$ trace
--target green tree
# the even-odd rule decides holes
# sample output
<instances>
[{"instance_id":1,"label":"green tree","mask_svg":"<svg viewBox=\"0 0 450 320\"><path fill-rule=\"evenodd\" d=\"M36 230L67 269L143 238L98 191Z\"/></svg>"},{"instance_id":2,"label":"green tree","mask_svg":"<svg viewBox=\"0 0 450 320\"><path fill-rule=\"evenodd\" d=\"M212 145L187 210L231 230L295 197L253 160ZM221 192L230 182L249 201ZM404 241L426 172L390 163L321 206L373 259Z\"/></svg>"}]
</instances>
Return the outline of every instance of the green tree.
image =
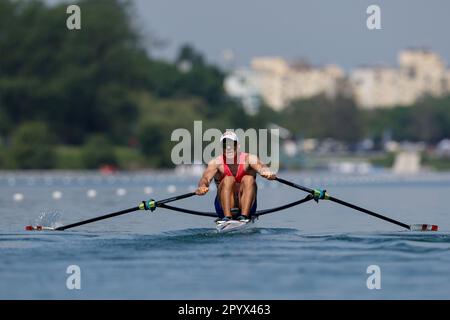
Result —
<instances>
[{"instance_id":1,"label":"green tree","mask_svg":"<svg viewBox=\"0 0 450 320\"><path fill-rule=\"evenodd\" d=\"M339 140L350 142L358 141L362 136L362 130L360 114L354 102L350 99L343 97L338 97L335 99L330 99L324 96L317 96L310 99L294 101L281 113L280 124L285 127L298 136L321 138L333 138Z\"/></svg>"},{"instance_id":2,"label":"green tree","mask_svg":"<svg viewBox=\"0 0 450 320\"><path fill-rule=\"evenodd\" d=\"M180 49L175 63L182 69L182 64L188 64L188 69L181 74L180 82L181 92L188 95L200 96L204 98L209 104L217 106L225 101L225 93L223 88L224 74L220 71L218 67L212 65L208 65L205 61L204 57L196 49L189 45L183 45Z\"/></svg>"},{"instance_id":3,"label":"green tree","mask_svg":"<svg viewBox=\"0 0 450 320\"><path fill-rule=\"evenodd\" d=\"M396 140L423 141L429 143L435 143L444 138L450 136L450 97L427 97L410 106L400 106L387 109L366 110L362 111L364 121L363 123L366 135L380 139L384 132L388 131L392 133L392 138Z\"/></svg>"},{"instance_id":4,"label":"green tree","mask_svg":"<svg viewBox=\"0 0 450 320\"><path fill-rule=\"evenodd\" d=\"M117 0L88 1L84 0L78 1L83 10L82 31L78 32L70 31L65 28L65 3L49 7L42 1L8 1L4 0L1 7L6 11L5 23L1 18L0 24L9 23L1 28L0 47L2 54L0 73L0 98L7 115L16 126L22 122L37 119L48 123L50 128L56 131L62 142L72 144L81 144L89 134L105 130L117 139L118 120L125 115L133 120L138 116L130 103L129 95L136 90L144 90L148 83L146 71L149 61L146 51L141 47L140 36L133 27L129 15L130 2ZM128 125L121 136L127 135L133 122L122 122ZM104 109L112 110L106 116Z\"/></svg>"},{"instance_id":5,"label":"green tree","mask_svg":"<svg viewBox=\"0 0 450 320\"><path fill-rule=\"evenodd\" d=\"M188 44L183 44L179 50L178 55L176 59L176 63L178 64L184 62L188 62L194 67L204 67L205 65L205 60L202 54L198 52L195 48Z\"/></svg>"},{"instance_id":6,"label":"green tree","mask_svg":"<svg viewBox=\"0 0 450 320\"><path fill-rule=\"evenodd\" d=\"M411 107L403 107L396 107L389 109L384 109L366 110L362 111L362 116L365 135L379 141L381 140L385 132L391 132L393 140L407 140L411 139L410 131L411 117Z\"/></svg>"},{"instance_id":7,"label":"green tree","mask_svg":"<svg viewBox=\"0 0 450 320\"><path fill-rule=\"evenodd\" d=\"M145 155L150 165L157 167L172 167L171 154L171 150L175 143L171 141L171 135L174 130L180 128L184 128L192 132L194 121L199 120L205 120L203 124L204 131L209 125L207 120L204 115L209 107L200 99L195 98L187 99L166 99L162 100L148 95L149 94L143 94L137 98L140 106L140 113L142 116L139 121L137 132L141 152Z\"/></svg>"},{"instance_id":8,"label":"green tree","mask_svg":"<svg viewBox=\"0 0 450 320\"><path fill-rule=\"evenodd\" d=\"M0 101L0 143L1 145L1 140L11 131L12 127L11 121L8 116L6 112L4 110Z\"/></svg>"},{"instance_id":9,"label":"green tree","mask_svg":"<svg viewBox=\"0 0 450 320\"><path fill-rule=\"evenodd\" d=\"M96 169L104 165L117 165L117 158L113 146L107 137L101 134L94 134L88 139L87 143L83 146L82 156L85 167L91 169Z\"/></svg>"},{"instance_id":10,"label":"green tree","mask_svg":"<svg viewBox=\"0 0 450 320\"><path fill-rule=\"evenodd\" d=\"M55 161L54 141L46 125L46 124L38 122L28 122L23 124L18 128L14 132L10 149L10 154L13 167L23 169L48 169L53 168Z\"/></svg>"},{"instance_id":11,"label":"green tree","mask_svg":"<svg viewBox=\"0 0 450 320\"><path fill-rule=\"evenodd\" d=\"M421 101L412 108L411 113L410 133L412 139L417 140L424 141L428 143L435 143L444 138L450 136L450 97L440 98L439 99L428 97Z\"/></svg>"}]
</instances>

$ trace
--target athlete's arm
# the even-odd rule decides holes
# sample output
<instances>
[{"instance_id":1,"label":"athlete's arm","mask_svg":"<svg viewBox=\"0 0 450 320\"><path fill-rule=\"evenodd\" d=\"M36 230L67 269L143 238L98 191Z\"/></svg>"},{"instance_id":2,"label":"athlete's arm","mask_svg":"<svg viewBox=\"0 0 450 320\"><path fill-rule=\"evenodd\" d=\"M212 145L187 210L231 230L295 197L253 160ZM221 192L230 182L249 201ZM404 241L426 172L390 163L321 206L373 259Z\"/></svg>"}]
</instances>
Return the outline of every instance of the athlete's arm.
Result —
<instances>
[{"instance_id":1,"label":"athlete's arm","mask_svg":"<svg viewBox=\"0 0 450 320\"><path fill-rule=\"evenodd\" d=\"M194 192L198 195L202 195L206 194L209 190L209 185L214 176L217 172L218 168L218 165L214 158L213 160L210 161L201 178L199 181L197 190Z\"/></svg>"},{"instance_id":2,"label":"athlete's arm","mask_svg":"<svg viewBox=\"0 0 450 320\"><path fill-rule=\"evenodd\" d=\"M268 166L261 162L259 158L255 155L254 155L249 154L248 159L250 167L263 177L269 180L273 180L276 178L276 174L272 172Z\"/></svg>"}]
</instances>

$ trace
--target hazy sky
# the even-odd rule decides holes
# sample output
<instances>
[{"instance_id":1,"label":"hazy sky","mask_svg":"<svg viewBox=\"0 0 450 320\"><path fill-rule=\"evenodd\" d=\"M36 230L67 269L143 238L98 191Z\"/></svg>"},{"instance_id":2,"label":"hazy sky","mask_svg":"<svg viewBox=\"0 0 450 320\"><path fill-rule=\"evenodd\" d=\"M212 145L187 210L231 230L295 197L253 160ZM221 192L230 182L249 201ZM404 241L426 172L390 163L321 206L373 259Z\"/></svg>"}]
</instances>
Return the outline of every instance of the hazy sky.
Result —
<instances>
[{"instance_id":1,"label":"hazy sky","mask_svg":"<svg viewBox=\"0 0 450 320\"><path fill-rule=\"evenodd\" d=\"M270 55L278 55L290 58L305 58L314 64L336 63L347 69L363 64L380 63L396 65L397 53L403 48L413 46L426 46L442 55L446 61L450 61L450 1L445 0L300 0L134 0L141 24L159 36L170 41L167 49L154 52L172 58L177 47L184 42L189 42L206 54L209 60L220 63L224 49L232 49L235 53L237 65L247 65L253 56ZM382 30L369 31L366 26L366 9L371 4L378 4L381 8Z\"/></svg>"},{"instance_id":2,"label":"hazy sky","mask_svg":"<svg viewBox=\"0 0 450 320\"><path fill-rule=\"evenodd\" d=\"M231 49L235 54L235 66L248 65L252 57L257 56L277 55L289 58L304 58L314 64L336 63L347 69L361 65L382 63L393 66L397 64L397 55L400 50L407 47L425 46L430 48L443 56L446 62L450 62L450 0L275 0L132 0L136 6L135 12L137 24L145 34L154 34L168 41L167 48L153 51L154 55L172 58L180 45L189 42L206 55L209 61L221 63L224 50ZM382 30L369 31L366 26L367 8L371 3L381 6L381 16ZM46 0L52 2L60 0Z\"/></svg>"}]
</instances>

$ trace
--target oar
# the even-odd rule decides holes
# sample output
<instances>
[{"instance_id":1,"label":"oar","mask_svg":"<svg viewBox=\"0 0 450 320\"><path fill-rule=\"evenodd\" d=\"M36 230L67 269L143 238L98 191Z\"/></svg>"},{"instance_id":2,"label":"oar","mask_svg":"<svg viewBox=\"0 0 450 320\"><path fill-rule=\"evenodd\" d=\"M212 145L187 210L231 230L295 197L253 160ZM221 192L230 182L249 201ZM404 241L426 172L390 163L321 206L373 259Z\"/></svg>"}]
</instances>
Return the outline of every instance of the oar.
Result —
<instances>
[{"instance_id":1,"label":"oar","mask_svg":"<svg viewBox=\"0 0 450 320\"><path fill-rule=\"evenodd\" d=\"M438 231L438 225L422 224L416 224L410 225L393 219L372 211L358 206L339 199L331 196L324 190L312 189L308 188L286 180L281 178L276 178L274 179L281 183L303 191L304 191L313 195L316 201L321 200L329 200L339 204L359 211L375 217L397 225L407 229L411 231Z\"/></svg>"},{"instance_id":2,"label":"oar","mask_svg":"<svg viewBox=\"0 0 450 320\"><path fill-rule=\"evenodd\" d=\"M187 198L195 195L195 192L193 192L165 199L158 201L152 200L144 201L138 206L123 210L97 217L71 224L55 228L39 226L26 226L25 229L28 230L55 230L60 231L79 226L102 220L122 215L140 210L149 210L154 211L159 205Z\"/></svg>"}]
</instances>

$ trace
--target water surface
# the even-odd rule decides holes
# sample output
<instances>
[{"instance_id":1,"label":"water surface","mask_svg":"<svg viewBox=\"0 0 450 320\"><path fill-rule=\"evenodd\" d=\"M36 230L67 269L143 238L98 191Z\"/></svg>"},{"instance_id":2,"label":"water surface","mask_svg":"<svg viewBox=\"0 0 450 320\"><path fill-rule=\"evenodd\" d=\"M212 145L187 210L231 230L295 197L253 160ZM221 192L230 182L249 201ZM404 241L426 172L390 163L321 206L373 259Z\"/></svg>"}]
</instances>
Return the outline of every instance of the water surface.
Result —
<instances>
[{"instance_id":1,"label":"water surface","mask_svg":"<svg viewBox=\"0 0 450 320\"><path fill-rule=\"evenodd\" d=\"M279 176L314 187L325 187L332 195L368 208L407 223L436 223L442 228L438 233L409 232L388 223L329 202L309 203L260 218L255 228L242 233L228 234L215 234L213 219L199 217L158 209L153 213L137 212L60 232L25 232L22 227L37 218L41 212L60 214L61 223L69 223L137 205L140 201L151 197L161 199L190 191L198 178L181 177L162 172L104 177L89 173L0 173L0 298L5 299L314 299L450 299L450 223L447 199L450 191L450 175L429 175L407 178L378 175L357 177L310 174L284 173ZM258 197L259 209L268 208L301 198L305 194L273 182L265 182L260 185ZM177 205L202 211L212 210L213 191L208 195L180 201ZM368 290L366 268L377 264L381 270L381 290ZM78 265L81 270L81 290L67 290L68 265ZM94 188L98 195L88 199L86 192ZM56 200L52 198L53 191L61 191L62 197ZM23 195L23 201L12 200L17 192ZM126 195L117 196L118 188L126 189ZM152 195L144 194L145 187L152 187ZM177 189L168 191L170 184Z\"/></svg>"}]
</instances>

